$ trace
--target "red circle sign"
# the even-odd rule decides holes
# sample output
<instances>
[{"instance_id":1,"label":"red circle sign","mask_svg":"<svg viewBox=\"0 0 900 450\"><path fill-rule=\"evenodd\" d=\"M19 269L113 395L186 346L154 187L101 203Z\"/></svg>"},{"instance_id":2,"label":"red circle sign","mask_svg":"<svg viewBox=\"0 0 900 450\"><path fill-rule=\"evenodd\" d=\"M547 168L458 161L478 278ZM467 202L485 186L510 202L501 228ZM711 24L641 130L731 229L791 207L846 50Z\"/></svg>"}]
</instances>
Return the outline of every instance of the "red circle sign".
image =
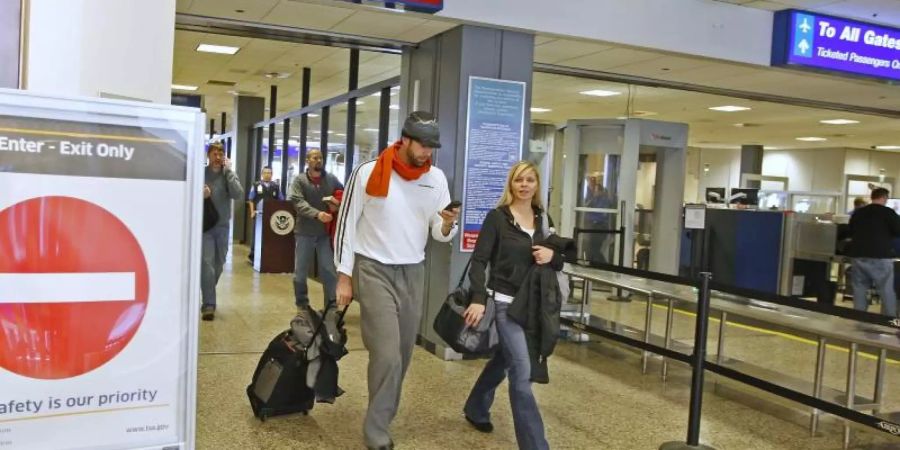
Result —
<instances>
[{"instance_id":1,"label":"red circle sign","mask_svg":"<svg viewBox=\"0 0 900 450\"><path fill-rule=\"evenodd\" d=\"M41 379L59 379L78 376L100 367L121 352L137 332L148 304L149 281L147 265L139 243L123 222L107 210L90 202L70 197L50 196L26 200L0 211L0 367L24 376Z\"/></svg>"}]
</instances>

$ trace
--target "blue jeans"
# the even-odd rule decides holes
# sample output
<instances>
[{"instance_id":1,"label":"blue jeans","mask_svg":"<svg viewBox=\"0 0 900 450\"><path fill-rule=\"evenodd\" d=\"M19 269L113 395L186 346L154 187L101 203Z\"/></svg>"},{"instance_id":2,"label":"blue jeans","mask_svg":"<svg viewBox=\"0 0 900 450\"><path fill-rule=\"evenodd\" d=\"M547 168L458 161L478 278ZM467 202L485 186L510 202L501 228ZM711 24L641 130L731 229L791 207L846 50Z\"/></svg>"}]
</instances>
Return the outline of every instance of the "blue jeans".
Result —
<instances>
[{"instance_id":1,"label":"blue jeans","mask_svg":"<svg viewBox=\"0 0 900 450\"><path fill-rule=\"evenodd\" d=\"M855 309L863 311L868 309L867 290L874 285L881 299L881 314L897 318L897 304L894 286L894 267L892 259L865 258L853 258L851 279Z\"/></svg>"},{"instance_id":2,"label":"blue jeans","mask_svg":"<svg viewBox=\"0 0 900 450\"><path fill-rule=\"evenodd\" d=\"M516 437L519 449L528 450L541 450L550 449L545 437L542 418L531 389L530 372L530 362L524 330L520 325L508 318L507 314L508 304L496 301L496 314L495 318L500 341L500 347L486 365L471 391L464 407L464 413L474 422L490 422L490 411L496 389L509 373L509 395L513 417Z\"/></svg>"},{"instance_id":3,"label":"blue jeans","mask_svg":"<svg viewBox=\"0 0 900 450\"><path fill-rule=\"evenodd\" d=\"M226 224L225 226L217 226L203 233L202 244L201 275L201 290L202 306L216 308L216 286L223 270L227 255L229 240L230 227Z\"/></svg>"},{"instance_id":4,"label":"blue jeans","mask_svg":"<svg viewBox=\"0 0 900 450\"><path fill-rule=\"evenodd\" d=\"M318 274L323 286L324 298L323 306L335 302L337 277L333 259L333 252L330 242L330 237L326 235L320 236L311 236L295 235L295 259L294 284L295 302L297 306L304 306L309 305L307 278L309 267L315 255L318 259Z\"/></svg>"}]
</instances>

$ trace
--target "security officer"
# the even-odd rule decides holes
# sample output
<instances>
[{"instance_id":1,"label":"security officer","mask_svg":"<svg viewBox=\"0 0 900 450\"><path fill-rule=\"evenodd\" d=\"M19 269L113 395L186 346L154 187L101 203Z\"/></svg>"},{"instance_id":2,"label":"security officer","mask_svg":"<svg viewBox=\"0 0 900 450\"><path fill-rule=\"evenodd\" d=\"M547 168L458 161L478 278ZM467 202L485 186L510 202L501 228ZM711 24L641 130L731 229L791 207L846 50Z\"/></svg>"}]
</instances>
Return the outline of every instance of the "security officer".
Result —
<instances>
[{"instance_id":1,"label":"security officer","mask_svg":"<svg viewBox=\"0 0 900 450\"><path fill-rule=\"evenodd\" d=\"M259 212L257 209L262 200L270 199L285 200L280 187L280 183L272 180L273 172L271 168L267 166L262 169L262 179L254 184L252 188L249 192L247 204L251 215L251 219L254 219ZM250 252L248 259L252 265L254 258L254 251L255 245L251 245Z\"/></svg>"}]
</instances>

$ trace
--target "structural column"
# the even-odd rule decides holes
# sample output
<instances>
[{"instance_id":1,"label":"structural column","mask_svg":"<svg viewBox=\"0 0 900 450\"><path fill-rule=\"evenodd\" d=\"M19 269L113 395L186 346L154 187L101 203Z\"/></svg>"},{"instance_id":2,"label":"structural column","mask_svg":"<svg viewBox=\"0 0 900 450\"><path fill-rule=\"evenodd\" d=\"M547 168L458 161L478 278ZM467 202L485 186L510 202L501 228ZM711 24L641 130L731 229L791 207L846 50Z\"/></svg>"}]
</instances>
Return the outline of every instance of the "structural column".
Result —
<instances>
[{"instance_id":1,"label":"structural column","mask_svg":"<svg viewBox=\"0 0 900 450\"><path fill-rule=\"evenodd\" d=\"M265 108L265 99L261 97L239 96L235 98L233 120L235 133L233 141L232 157L232 166L246 191L251 187L256 177L254 168L256 163L256 139L252 128L254 124L264 120ZM252 245L253 235L253 225L247 216L247 210L245 200L234 202L234 239L238 241Z\"/></svg>"},{"instance_id":2,"label":"structural column","mask_svg":"<svg viewBox=\"0 0 900 450\"><path fill-rule=\"evenodd\" d=\"M762 175L763 153L763 145L741 145L741 151L740 174L745 174ZM747 188L760 188L760 181L748 181Z\"/></svg>"},{"instance_id":3,"label":"structural column","mask_svg":"<svg viewBox=\"0 0 900 450\"><path fill-rule=\"evenodd\" d=\"M473 76L527 82L522 155L528 155L531 90L534 43L534 35L517 32L463 25L424 41L417 47L404 50L402 61L400 125L411 110L425 110L435 113L440 124L442 148L435 152L434 163L446 173L452 199L462 199L463 194L469 77ZM459 236L449 245L430 241L426 258L426 301L420 329L420 343L444 360L460 357L445 345L432 329L432 323L453 283L459 278L471 254L459 252Z\"/></svg>"},{"instance_id":4,"label":"structural column","mask_svg":"<svg viewBox=\"0 0 900 450\"><path fill-rule=\"evenodd\" d=\"M43 0L28 2L24 88L42 93L140 100L164 104L170 104L173 66L176 0L124 0L112 1L90 0Z\"/></svg>"},{"instance_id":5,"label":"structural column","mask_svg":"<svg viewBox=\"0 0 900 450\"><path fill-rule=\"evenodd\" d=\"M19 88L20 62L21 24L22 0L0 0L0 88Z\"/></svg>"}]
</instances>

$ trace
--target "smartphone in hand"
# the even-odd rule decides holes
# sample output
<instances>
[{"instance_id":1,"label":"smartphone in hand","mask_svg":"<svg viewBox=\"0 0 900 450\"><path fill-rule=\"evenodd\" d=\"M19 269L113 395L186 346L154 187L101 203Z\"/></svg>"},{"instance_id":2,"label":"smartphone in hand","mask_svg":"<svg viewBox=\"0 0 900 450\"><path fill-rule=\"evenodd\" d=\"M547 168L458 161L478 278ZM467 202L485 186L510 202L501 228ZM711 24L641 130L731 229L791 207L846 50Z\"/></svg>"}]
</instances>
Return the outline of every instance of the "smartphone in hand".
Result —
<instances>
[{"instance_id":1,"label":"smartphone in hand","mask_svg":"<svg viewBox=\"0 0 900 450\"><path fill-rule=\"evenodd\" d=\"M444 208L445 211L449 211L453 209L458 208L462 205L462 202L458 200L454 200Z\"/></svg>"}]
</instances>

